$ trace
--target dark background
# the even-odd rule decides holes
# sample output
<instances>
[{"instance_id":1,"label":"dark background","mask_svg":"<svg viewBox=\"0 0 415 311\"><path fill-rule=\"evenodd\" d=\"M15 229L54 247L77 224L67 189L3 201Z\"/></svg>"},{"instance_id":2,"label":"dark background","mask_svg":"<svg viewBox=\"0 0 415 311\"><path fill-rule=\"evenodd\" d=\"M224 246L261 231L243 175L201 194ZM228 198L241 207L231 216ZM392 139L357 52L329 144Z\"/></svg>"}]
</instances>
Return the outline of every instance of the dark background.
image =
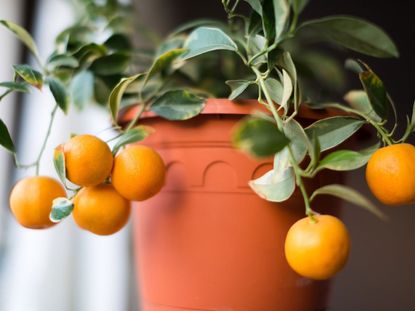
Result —
<instances>
[{"instance_id":1,"label":"dark background","mask_svg":"<svg viewBox=\"0 0 415 311\"><path fill-rule=\"evenodd\" d=\"M329 307L330 311L373 311L408 311L415 310L415 206L382 208L390 217L389 222L383 223L367 212L353 206L344 206L343 219L350 231L352 242L352 253L348 264L344 270L334 279ZM399 110L401 120L399 125L404 126L404 115L411 113L415 95L415 86L412 72L415 68L415 29L412 23L415 17L411 1L397 0L393 1L355 0L312 0L302 15L302 20L337 14L346 14L361 17L380 25L396 42L401 55L400 59L377 59L359 56L371 66L384 81ZM181 23L197 17L211 17L225 18L220 0L199 1L191 0L154 0L150 1L136 0L137 3L148 23L162 31L167 31ZM363 170L348 175L348 184L370 196L364 180ZM356 85L355 81L350 81L351 85ZM330 206L326 210L330 213Z\"/></svg>"}]
</instances>

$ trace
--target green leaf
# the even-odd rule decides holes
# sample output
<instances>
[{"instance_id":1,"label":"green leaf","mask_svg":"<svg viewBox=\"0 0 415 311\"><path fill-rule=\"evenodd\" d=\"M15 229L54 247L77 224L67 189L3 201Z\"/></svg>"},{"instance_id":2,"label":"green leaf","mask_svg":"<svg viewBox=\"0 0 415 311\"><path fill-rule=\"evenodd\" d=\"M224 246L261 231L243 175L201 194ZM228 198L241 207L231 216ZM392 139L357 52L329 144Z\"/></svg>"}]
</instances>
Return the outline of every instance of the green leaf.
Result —
<instances>
[{"instance_id":1,"label":"green leaf","mask_svg":"<svg viewBox=\"0 0 415 311\"><path fill-rule=\"evenodd\" d=\"M262 4L260 0L243 0L246 2L251 6L253 10L259 14L261 17L263 12L262 9Z\"/></svg>"},{"instance_id":2,"label":"green leaf","mask_svg":"<svg viewBox=\"0 0 415 311\"><path fill-rule=\"evenodd\" d=\"M367 70L360 73L359 77L369 99L371 106L378 116L384 120L386 119L389 111L390 104L385 87L381 79L367 66Z\"/></svg>"},{"instance_id":3,"label":"green leaf","mask_svg":"<svg viewBox=\"0 0 415 311\"><path fill-rule=\"evenodd\" d=\"M15 153L15 147L10 135L10 134L5 123L0 119L0 145L2 146L12 153Z\"/></svg>"},{"instance_id":4,"label":"green leaf","mask_svg":"<svg viewBox=\"0 0 415 311\"><path fill-rule=\"evenodd\" d=\"M91 71L84 70L77 73L73 78L70 87L70 92L72 100L76 108L81 110L89 103L93 100L94 90L94 77Z\"/></svg>"},{"instance_id":5,"label":"green leaf","mask_svg":"<svg viewBox=\"0 0 415 311\"><path fill-rule=\"evenodd\" d=\"M293 8L293 10L297 15L301 13L304 9L308 3L310 1L308 0L290 0L291 4Z\"/></svg>"},{"instance_id":6,"label":"green leaf","mask_svg":"<svg viewBox=\"0 0 415 311\"><path fill-rule=\"evenodd\" d=\"M177 49L182 49L183 46L186 39L186 36L182 35L183 36L173 37L169 38L159 45L159 46L156 52L156 57L158 57L167 52ZM153 55L151 53L150 57L153 59Z\"/></svg>"},{"instance_id":7,"label":"green leaf","mask_svg":"<svg viewBox=\"0 0 415 311\"><path fill-rule=\"evenodd\" d=\"M13 65L14 71L24 80L31 85L35 86L36 88L41 89L43 85L43 75L38 71L34 69L30 66L25 64L21 65Z\"/></svg>"},{"instance_id":8,"label":"green leaf","mask_svg":"<svg viewBox=\"0 0 415 311\"><path fill-rule=\"evenodd\" d=\"M284 89L280 81L277 80L273 78L267 78L264 82L267 90L270 95L272 100L276 103L282 103L282 101Z\"/></svg>"},{"instance_id":9,"label":"green leaf","mask_svg":"<svg viewBox=\"0 0 415 311\"><path fill-rule=\"evenodd\" d=\"M135 143L143 140L147 137L152 133L155 131L151 127L145 126L138 126L136 127L126 131L120 136L115 144L112 149L113 149L112 153L115 155L118 153L119 149L129 144Z\"/></svg>"},{"instance_id":10,"label":"green leaf","mask_svg":"<svg viewBox=\"0 0 415 311\"><path fill-rule=\"evenodd\" d=\"M307 152L310 148L310 142L302 126L295 120L291 119L290 121L284 124L284 133L290 141L290 145L294 158L297 163L301 163L306 156Z\"/></svg>"},{"instance_id":11,"label":"green leaf","mask_svg":"<svg viewBox=\"0 0 415 311\"><path fill-rule=\"evenodd\" d=\"M379 143L373 146L361 151L343 150L339 150L332 153L323 158L320 162L316 170L318 171L326 169L337 171L348 171L357 169L364 166L369 160L374 152L379 149Z\"/></svg>"},{"instance_id":12,"label":"green leaf","mask_svg":"<svg viewBox=\"0 0 415 311\"><path fill-rule=\"evenodd\" d=\"M59 80L55 78L51 77L50 76L47 80L48 85L51 92L57 104L65 114L67 114L69 107L69 98L65 85Z\"/></svg>"},{"instance_id":13,"label":"green leaf","mask_svg":"<svg viewBox=\"0 0 415 311\"><path fill-rule=\"evenodd\" d=\"M58 176L61 181L65 186L66 188L66 170L65 163L64 146L61 144L54 149L53 160L54 166Z\"/></svg>"},{"instance_id":14,"label":"green leaf","mask_svg":"<svg viewBox=\"0 0 415 311\"><path fill-rule=\"evenodd\" d=\"M290 8L287 0L273 0L274 6L275 23L275 27L276 39L278 39L284 32L286 28L287 23L289 19Z\"/></svg>"},{"instance_id":15,"label":"green leaf","mask_svg":"<svg viewBox=\"0 0 415 311\"><path fill-rule=\"evenodd\" d=\"M290 162L290 154L288 149L286 148L276 154L274 158L274 168L259 178L255 180L250 181L249 186L261 197L272 202L281 202L287 200L294 192L296 184L294 171Z\"/></svg>"},{"instance_id":16,"label":"green leaf","mask_svg":"<svg viewBox=\"0 0 415 311\"><path fill-rule=\"evenodd\" d=\"M233 142L236 147L247 153L256 157L267 157L275 154L288 145L289 139L280 131L275 123L264 119L256 118L248 118L240 123L233 136Z\"/></svg>"},{"instance_id":17,"label":"green leaf","mask_svg":"<svg viewBox=\"0 0 415 311\"><path fill-rule=\"evenodd\" d=\"M273 202L283 202L291 197L295 190L295 175L292 167L290 167L280 172L276 172L275 170L271 170L259 178L255 180L250 181L249 184L253 191L257 194L262 198L268 201Z\"/></svg>"},{"instance_id":18,"label":"green leaf","mask_svg":"<svg viewBox=\"0 0 415 311\"><path fill-rule=\"evenodd\" d=\"M229 100L233 100L240 96L248 87L254 83L253 81L243 80L229 80L225 82L231 89L231 93L228 98Z\"/></svg>"},{"instance_id":19,"label":"green leaf","mask_svg":"<svg viewBox=\"0 0 415 311\"><path fill-rule=\"evenodd\" d=\"M39 55L37 47L32 37L25 29L18 25L10 21L2 20L0 20L0 24L2 24L15 34L33 54L37 59L39 59Z\"/></svg>"},{"instance_id":20,"label":"green leaf","mask_svg":"<svg viewBox=\"0 0 415 311\"><path fill-rule=\"evenodd\" d=\"M382 120L376 113L373 109L370 102L368 97L365 91L359 90L351 90L353 91L349 91L344 97L344 100L353 108L363 113L369 117L371 119L377 122L381 122Z\"/></svg>"},{"instance_id":21,"label":"green leaf","mask_svg":"<svg viewBox=\"0 0 415 311\"><path fill-rule=\"evenodd\" d=\"M90 43L83 46L73 53L73 56L78 59L79 63L84 66L85 66L90 63L101 57L105 56L107 52L107 48L103 45L99 45L94 43Z\"/></svg>"},{"instance_id":22,"label":"green leaf","mask_svg":"<svg viewBox=\"0 0 415 311\"><path fill-rule=\"evenodd\" d=\"M131 49L132 45L128 36L118 33L116 33L109 37L104 43L105 46L110 49L117 51L127 51Z\"/></svg>"},{"instance_id":23,"label":"green leaf","mask_svg":"<svg viewBox=\"0 0 415 311\"><path fill-rule=\"evenodd\" d=\"M165 93L155 100L155 101L151 106L151 110L157 114L169 120L186 120L191 118L199 114L204 108L206 99L190 92L185 90L173 90Z\"/></svg>"},{"instance_id":24,"label":"green leaf","mask_svg":"<svg viewBox=\"0 0 415 311\"><path fill-rule=\"evenodd\" d=\"M181 25L170 33L169 37L171 38L176 36L181 33L197 27L203 26L207 26L226 27L226 25L221 21L209 19L196 19L198 20L193 20L189 22L185 23Z\"/></svg>"},{"instance_id":25,"label":"green leaf","mask_svg":"<svg viewBox=\"0 0 415 311\"><path fill-rule=\"evenodd\" d=\"M188 51L183 55L183 59L189 59L196 56L216 50L225 50L236 51L237 47L236 43L226 34L222 30L218 28L208 27L199 27L192 32L187 39L183 47Z\"/></svg>"},{"instance_id":26,"label":"green leaf","mask_svg":"<svg viewBox=\"0 0 415 311\"><path fill-rule=\"evenodd\" d=\"M49 217L52 222L57 223L61 222L64 218L68 217L72 212L74 207L74 205L73 201L63 197L60 197L53 200L51 213L50 213Z\"/></svg>"},{"instance_id":27,"label":"green leaf","mask_svg":"<svg viewBox=\"0 0 415 311\"><path fill-rule=\"evenodd\" d=\"M259 53L265 49L267 45L267 40L264 36L257 34L253 34L248 37L247 46L247 48L250 54L250 56L253 56ZM267 58L266 54L265 54L256 58L253 62L254 65L262 64L267 62Z\"/></svg>"},{"instance_id":28,"label":"green leaf","mask_svg":"<svg viewBox=\"0 0 415 311\"><path fill-rule=\"evenodd\" d=\"M108 105L110 109L112 118L114 123L116 124L117 122L117 118L121 100L128 86L136 80L145 75L142 73L127 78L123 78L114 88L111 92L108 101Z\"/></svg>"},{"instance_id":29,"label":"green leaf","mask_svg":"<svg viewBox=\"0 0 415 311\"><path fill-rule=\"evenodd\" d=\"M346 140L356 132L365 122L362 120L350 117L343 117L339 116L337 117L333 117L317 121L305 129L307 135L310 139L315 134L319 141L320 146L322 151L328 150L340 144Z\"/></svg>"},{"instance_id":30,"label":"green leaf","mask_svg":"<svg viewBox=\"0 0 415 311\"><path fill-rule=\"evenodd\" d=\"M288 73L283 68L283 90L282 99L280 103L280 108L282 108L286 110L287 111L289 107L288 108L288 103L291 96L293 92L293 85L290 77Z\"/></svg>"},{"instance_id":31,"label":"green leaf","mask_svg":"<svg viewBox=\"0 0 415 311\"><path fill-rule=\"evenodd\" d=\"M47 62L48 69L52 71L60 67L78 68L79 64L78 60L74 57L68 54L57 54L50 57Z\"/></svg>"},{"instance_id":32,"label":"green leaf","mask_svg":"<svg viewBox=\"0 0 415 311\"><path fill-rule=\"evenodd\" d=\"M173 62L176 59L185 52L185 49L172 49L174 50L167 51L161 55L157 57L157 58L153 63L145 79L143 87L147 84L148 80L150 79L158 73L168 68Z\"/></svg>"},{"instance_id":33,"label":"green leaf","mask_svg":"<svg viewBox=\"0 0 415 311\"><path fill-rule=\"evenodd\" d=\"M345 186L336 184L324 186L314 191L314 192L309 200L313 200L317 195L329 195L334 196L349 202L353 204L361 207L371 212L378 217L383 220L387 219L386 215L377 207L365 197L361 194L353 189Z\"/></svg>"},{"instance_id":34,"label":"green leaf","mask_svg":"<svg viewBox=\"0 0 415 311\"><path fill-rule=\"evenodd\" d=\"M399 53L395 44L385 32L377 26L364 20L358 18L347 16L332 16L306 22L299 27L298 31L311 31L316 35L318 39L333 42L360 53L376 57L384 58L391 57L399 57Z\"/></svg>"},{"instance_id":35,"label":"green leaf","mask_svg":"<svg viewBox=\"0 0 415 311\"><path fill-rule=\"evenodd\" d=\"M6 88L10 90L27 93L28 92L30 92L30 90L27 83L25 82L21 82L8 81L4 82L0 82L0 87Z\"/></svg>"},{"instance_id":36,"label":"green leaf","mask_svg":"<svg viewBox=\"0 0 415 311\"><path fill-rule=\"evenodd\" d=\"M290 53L286 51L284 51L277 60L277 66L287 71L291 79L292 86L294 93L294 103L296 109L298 107L300 103L299 103L297 91L298 87L298 80L296 67L294 63Z\"/></svg>"},{"instance_id":37,"label":"green leaf","mask_svg":"<svg viewBox=\"0 0 415 311\"><path fill-rule=\"evenodd\" d=\"M117 53L105 56L95 59L91 65L90 69L96 74L100 75L105 76L123 73L127 69L130 60L130 56L125 54Z\"/></svg>"},{"instance_id":38,"label":"green leaf","mask_svg":"<svg viewBox=\"0 0 415 311\"><path fill-rule=\"evenodd\" d=\"M309 166L313 171L317 166L320 159L321 151L321 146L318 138L316 132L312 132L311 144L309 146L309 152L311 160Z\"/></svg>"}]
</instances>

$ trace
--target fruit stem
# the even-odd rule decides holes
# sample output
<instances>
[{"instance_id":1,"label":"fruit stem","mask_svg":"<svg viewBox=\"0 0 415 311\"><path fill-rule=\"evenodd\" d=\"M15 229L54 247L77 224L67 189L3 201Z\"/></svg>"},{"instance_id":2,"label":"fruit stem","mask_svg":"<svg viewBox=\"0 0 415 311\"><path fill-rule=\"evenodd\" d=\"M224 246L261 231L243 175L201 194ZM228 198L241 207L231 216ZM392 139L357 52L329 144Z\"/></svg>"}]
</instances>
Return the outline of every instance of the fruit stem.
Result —
<instances>
[{"instance_id":1,"label":"fruit stem","mask_svg":"<svg viewBox=\"0 0 415 311\"><path fill-rule=\"evenodd\" d=\"M40 165L40 161L45 150L48 140L50 136L52 127L55 117L58 107L58 105L55 105L54 109L52 110L50 119L47 131L42 145L38 156L35 162L36 172L37 177L39 174Z\"/></svg>"}]
</instances>

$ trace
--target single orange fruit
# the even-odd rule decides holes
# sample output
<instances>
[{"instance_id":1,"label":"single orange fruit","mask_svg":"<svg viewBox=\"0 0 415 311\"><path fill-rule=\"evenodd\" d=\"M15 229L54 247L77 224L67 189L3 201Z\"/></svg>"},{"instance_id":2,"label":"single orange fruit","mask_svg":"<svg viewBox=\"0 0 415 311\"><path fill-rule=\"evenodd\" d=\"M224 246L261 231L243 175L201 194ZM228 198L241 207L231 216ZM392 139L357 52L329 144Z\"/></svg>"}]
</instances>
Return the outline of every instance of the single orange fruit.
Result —
<instances>
[{"instance_id":1,"label":"single orange fruit","mask_svg":"<svg viewBox=\"0 0 415 311\"><path fill-rule=\"evenodd\" d=\"M82 188L76 195L74 199L74 208L72 214L78 226L95 234L100 235L110 235L116 233L125 226L128 221L130 213L130 202L124 198L109 184L102 184L100 185Z\"/></svg>"},{"instance_id":2,"label":"single orange fruit","mask_svg":"<svg viewBox=\"0 0 415 311\"><path fill-rule=\"evenodd\" d=\"M64 153L67 178L76 185L83 186L91 186L103 183L110 174L113 164L113 156L110 149L106 143L97 137L90 135L80 135L72 138L64 144Z\"/></svg>"},{"instance_id":3,"label":"single orange fruit","mask_svg":"<svg viewBox=\"0 0 415 311\"><path fill-rule=\"evenodd\" d=\"M371 157L366 168L366 181L371 191L378 200L387 205L399 205L415 203L415 147L409 144L397 144L378 149Z\"/></svg>"},{"instance_id":4,"label":"single orange fruit","mask_svg":"<svg viewBox=\"0 0 415 311\"><path fill-rule=\"evenodd\" d=\"M143 201L153 196L159 192L164 184L165 176L165 165L159 154L152 148L140 145L133 145L135 146L130 146L120 152L115 158L112 174L112 182L115 188L121 195L130 200L137 201Z\"/></svg>"},{"instance_id":5,"label":"single orange fruit","mask_svg":"<svg viewBox=\"0 0 415 311\"><path fill-rule=\"evenodd\" d=\"M59 197L66 197L65 191L61 184L56 180L52 178L44 176L38 176L21 179L13 188L10 195L10 208L16 219L23 227L34 229L41 229L50 227L55 224L49 218L52 207L53 200Z\"/></svg>"},{"instance_id":6,"label":"single orange fruit","mask_svg":"<svg viewBox=\"0 0 415 311\"><path fill-rule=\"evenodd\" d=\"M314 216L314 220L309 217L304 218L298 221L289 229L285 243L285 255L288 262L292 269L302 276L316 280L322 280L327 279L333 276L342 269L346 262L348 257L350 245L348 232L344 224L338 218L327 215Z\"/></svg>"}]
</instances>

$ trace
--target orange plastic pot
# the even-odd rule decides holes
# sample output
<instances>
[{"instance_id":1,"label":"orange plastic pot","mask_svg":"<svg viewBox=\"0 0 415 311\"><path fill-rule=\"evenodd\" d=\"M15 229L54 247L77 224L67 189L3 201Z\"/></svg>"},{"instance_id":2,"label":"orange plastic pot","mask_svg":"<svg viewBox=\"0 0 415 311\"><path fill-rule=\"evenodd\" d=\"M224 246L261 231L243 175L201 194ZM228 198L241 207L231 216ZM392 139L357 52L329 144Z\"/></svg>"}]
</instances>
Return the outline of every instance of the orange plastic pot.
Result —
<instances>
[{"instance_id":1,"label":"orange plastic pot","mask_svg":"<svg viewBox=\"0 0 415 311\"><path fill-rule=\"evenodd\" d=\"M157 131L144 143L157 149L167 165L167 181L161 193L149 200L134 204L134 247L142 311L214 310L219 311L311 311L325 309L329 283L312 281L299 276L289 268L284 256L283 245L288 228L298 219L304 217L304 207L301 195L297 191L289 201L279 204L270 203L258 197L248 186L248 181L263 174L272 167L272 161L259 161L251 159L231 146L231 134L237 121L259 107L256 101L233 102L226 100L213 99L208 101L203 114L191 120L178 122L167 121L149 113L141 123L154 127ZM335 174L321 174L307 186L315 188L332 181L339 182L340 175ZM333 213L338 202L328 197L316 202L316 206L327 207L326 212ZM309 123L320 116L314 112L306 110L300 113L300 121ZM130 120L135 112L130 110L123 117L124 122Z\"/></svg>"}]
</instances>

